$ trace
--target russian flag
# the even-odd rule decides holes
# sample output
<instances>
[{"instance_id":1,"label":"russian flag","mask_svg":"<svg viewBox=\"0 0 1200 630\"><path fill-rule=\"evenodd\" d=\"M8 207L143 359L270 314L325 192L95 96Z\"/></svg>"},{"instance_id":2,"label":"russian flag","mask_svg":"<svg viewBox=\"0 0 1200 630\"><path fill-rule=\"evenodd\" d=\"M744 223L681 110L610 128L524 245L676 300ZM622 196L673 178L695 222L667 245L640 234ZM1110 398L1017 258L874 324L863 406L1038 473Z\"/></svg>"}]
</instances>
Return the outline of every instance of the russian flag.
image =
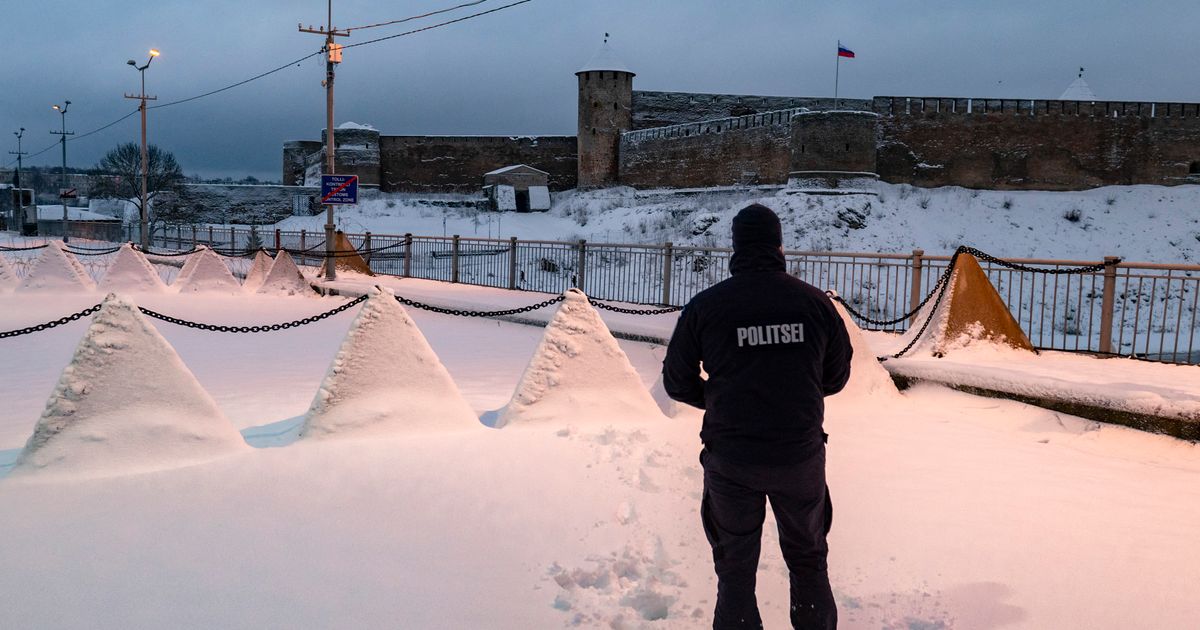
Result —
<instances>
[{"instance_id":1,"label":"russian flag","mask_svg":"<svg viewBox=\"0 0 1200 630\"><path fill-rule=\"evenodd\" d=\"M855 53L838 42L837 56L841 57L850 58L855 58Z\"/></svg>"}]
</instances>

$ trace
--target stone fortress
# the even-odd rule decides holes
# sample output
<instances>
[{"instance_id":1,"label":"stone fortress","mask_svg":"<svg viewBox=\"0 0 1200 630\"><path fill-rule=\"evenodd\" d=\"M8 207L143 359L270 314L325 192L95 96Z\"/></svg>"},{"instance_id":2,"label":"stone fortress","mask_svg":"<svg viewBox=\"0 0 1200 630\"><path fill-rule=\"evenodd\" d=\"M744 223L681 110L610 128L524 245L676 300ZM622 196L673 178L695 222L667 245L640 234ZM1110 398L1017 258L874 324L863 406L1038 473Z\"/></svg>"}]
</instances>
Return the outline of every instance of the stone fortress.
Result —
<instances>
[{"instance_id":1,"label":"stone fortress","mask_svg":"<svg viewBox=\"0 0 1200 630\"><path fill-rule=\"evenodd\" d=\"M643 189L789 184L793 187L855 190L872 179L927 187L952 186L1021 190L1075 190L1107 185L1200 183L1200 103L1098 101L1080 75L1059 100L878 96L868 100L707 94L633 90L634 72L621 62L607 42L576 74L578 81L578 130L575 136L390 136L360 125L336 130L337 172L359 174L361 183L387 192L478 193L485 173L521 163L548 173L550 190L626 186ZM312 185L324 166L324 149L321 141L290 141L283 146L283 184Z\"/></svg>"}]
</instances>

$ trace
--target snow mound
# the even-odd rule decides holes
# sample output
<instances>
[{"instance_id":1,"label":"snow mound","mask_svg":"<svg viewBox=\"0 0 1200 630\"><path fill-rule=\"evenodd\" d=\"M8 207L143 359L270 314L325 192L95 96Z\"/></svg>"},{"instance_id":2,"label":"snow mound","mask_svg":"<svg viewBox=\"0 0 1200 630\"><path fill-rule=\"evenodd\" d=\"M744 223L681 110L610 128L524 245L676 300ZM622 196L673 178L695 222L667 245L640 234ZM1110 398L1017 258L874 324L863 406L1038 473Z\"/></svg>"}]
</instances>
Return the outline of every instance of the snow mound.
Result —
<instances>
[{"instance_id":1,"label":"snow mound","mask_svg":"<svg viewBox=\"0 0 1200 630\"><path fill-rule=\"evenodd\" d=\"M880 363L875 352L864 338L861 331L845 308L838 301L833 302L846 327L853 351L850 377L844 389L833 397L835 398L849 400L873 396L899 395L899 391L886 368Z\"/></svg>"},{"instance_id":2,"label":"snow mound","mask_svg":"<svg viewBox=\"0 0 1200 630\"><path fill-rule=\"evenodd\" d=\"M175 280L175 284L181 285L183 280L188 277L195 268L201 257L201 254L209 249L207 246L197 244L195 252L187 257L181 270Z\"/></svg>"},{"instance_id":3,"label":"snow mound","mask_svg":"<svg viewBox=\"0 0 1200 630\"><path fill-rule=\"evenodd\" d=\"M141 252L135 250L127 243L122 245L116 256L100 282L100 288L107 291L118 290L133 292L160 293L166 291L166 286L152 265Z\"/></svg>"},{"instance_id":4,"label":"snow mound","mask_svg":"<svg viewBox=\"0 0 1200 630\"><path fill-rule=\"evenodd\" d=\"M511 400L501 413L497 426L501 427L513 422L560 421L594 421L607 423L629 419L640 420L663 417L658 406L601 318L579 289L570 289L551 321L524 372Z\"/></svg>"},{"instance_id":5,"label":"snow mound","mask_svg":"<svg viewBox=\"0 0 1200 630\"><path fill-rule=\"evenodd\" d=\"M9 264L4 256L0 254L0 292L5 292L16 288L20 282L15 271Z\"/></svg>"},{"instance_id":6,"label":"snow mound","mask_svg":"<svg viewBox=\"0 0 1200 630\"><path fill-rule=\"evenodd\" d=\"M75 257L64 251L59 241L50 241L39 258L35 262L24 280L18 287L17 291L51 291L64 292L95 291L96 285Z\"/></svg>"},{"instance_id":7,"label":"snow mound","mask_svg":"<svg viewBox=\"0 0 1200 630\"><path fill-rule=\"evenodd\" d=\"M260 294L269 294L313 296L314 292L290 255L286 251L280 250L275 257L267 274L260 285L255 291Z\"/></svg>"},{"instance_id":8,"label":"snow mound","mask_svg":"<svg viewBox=\"0 0 1200 630\"><path fill-rule=\"evenodd\" d=\"M368 124L363 124L352 121L346 121L338 125L337 129L359 130L378 131L376 128Z\"/></svg>"},{"instance_id":9,"label":"snow mound","mask_svg":"<svg viewBox=\"0 0 1200 630\"><path fill-rule=\"evenodd\" d=\"M355 318L307 413L301 436L317 438L340 436L365 437L421 431L479 428L481 424L424 336L390 290L375 287Z\"/></svg>"},{"instance_id":10,"label":"snow mound","mask_svg":"<svg viewBox=\"0 0 1200 630\"><path fill-rule=\"evenodd\" d=\"M79 344L69 365L65 368L30 439L17 459L12 475L30 474L40 477L103 477L185 466L250 449L164 338L142 317L134 303L110 293Z\"/></svg>"},{"instance_id":11,"label":"snow mound","mask_svg":"<svg viewBox=\"0 0 1200 630\"><path fill-rule=\"evenodd\" d=\"M179 292L212 292L237 293L241 292L241 286L232 274L227 266L215 252L206 249L189 257L189 264L195 258L195 265L188 271L186 276L181 273L175 284L179 286Z\"/></svg>"},{"instance_id":12,"label":"snow mound","mask_svg":"<svg viewBox=\"0 0 1200 630\"><path fill-rule=\"evenodd\" d=\"M252 264L243 282L243 290L247 292L254 292L262 286L268 274L273 262L270 256L264 250L259 250L254 257Z\"/></svg>"},{"instance_id":13,"label":"snow mound","mask_svg":"<svg viewBox=\"0 0 1200 630\"><path fill-rule=\"evenodd\" d=\"M553 602L555 608L570 615L568 626L627 628L643 627L646 622L675 620L689 627L699 627L704 613L678 605L687 582L673 570L679 562L668 557L661 539L655 539L652 550L644 551L632 545L606 556L590 556L591 567L567 569L556 563L550 566L547 572L559 589Z\"/></svg>"}]
</instances>

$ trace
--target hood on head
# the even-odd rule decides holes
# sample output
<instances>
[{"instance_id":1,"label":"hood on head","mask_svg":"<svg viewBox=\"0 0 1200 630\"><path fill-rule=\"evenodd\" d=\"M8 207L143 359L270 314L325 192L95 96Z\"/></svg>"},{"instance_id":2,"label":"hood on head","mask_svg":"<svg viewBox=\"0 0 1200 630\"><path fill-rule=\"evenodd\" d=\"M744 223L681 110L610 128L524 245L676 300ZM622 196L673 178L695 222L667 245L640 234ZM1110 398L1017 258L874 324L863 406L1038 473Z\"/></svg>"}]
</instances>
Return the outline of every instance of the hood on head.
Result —
<instances>
[{"instance_id":1,"label":"hood on head","mask_svg":"<svg viewBox=\"0 0 1200 630\"><path fill-rule=\"evenodd\" d=\"M785 271L786 265L782 250L782 228L778 216L770 209L759 204L752 204L742 209L732 220L732 232L734 253L730 261L730 274L759 271Z\"/></svg>"}]
</instances>

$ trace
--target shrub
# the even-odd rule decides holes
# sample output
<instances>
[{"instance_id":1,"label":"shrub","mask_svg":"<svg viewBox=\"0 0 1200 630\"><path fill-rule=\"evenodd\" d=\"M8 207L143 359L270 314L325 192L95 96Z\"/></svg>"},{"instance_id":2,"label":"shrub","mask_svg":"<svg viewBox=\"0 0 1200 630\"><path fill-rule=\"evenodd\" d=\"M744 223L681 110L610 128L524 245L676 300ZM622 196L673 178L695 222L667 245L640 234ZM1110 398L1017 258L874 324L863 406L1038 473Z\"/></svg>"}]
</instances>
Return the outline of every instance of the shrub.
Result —
<instances>
[{"instance_id":1,"label":"shrub","mask_svg":"<svg viewBox=\"0 0 1200 630\"><path fill-rule=\"evenodd\" d=\"M1063 218L1070 222L1075 223L1080 222L1083 217L1082 211L1078 208L1072 208L1063 213Z\"/></svg>"},{"instance_id":2,"label":"shrub","mask_svg":"<svg viewBox=\"0 0 1200 630\"><path fill-rule=\"evenodd\" d=\"M1013 208L1013 199L1010 197L1004 197L1002 204L1002 208L1007 210Z\"/></svg>"}]
</instances>

